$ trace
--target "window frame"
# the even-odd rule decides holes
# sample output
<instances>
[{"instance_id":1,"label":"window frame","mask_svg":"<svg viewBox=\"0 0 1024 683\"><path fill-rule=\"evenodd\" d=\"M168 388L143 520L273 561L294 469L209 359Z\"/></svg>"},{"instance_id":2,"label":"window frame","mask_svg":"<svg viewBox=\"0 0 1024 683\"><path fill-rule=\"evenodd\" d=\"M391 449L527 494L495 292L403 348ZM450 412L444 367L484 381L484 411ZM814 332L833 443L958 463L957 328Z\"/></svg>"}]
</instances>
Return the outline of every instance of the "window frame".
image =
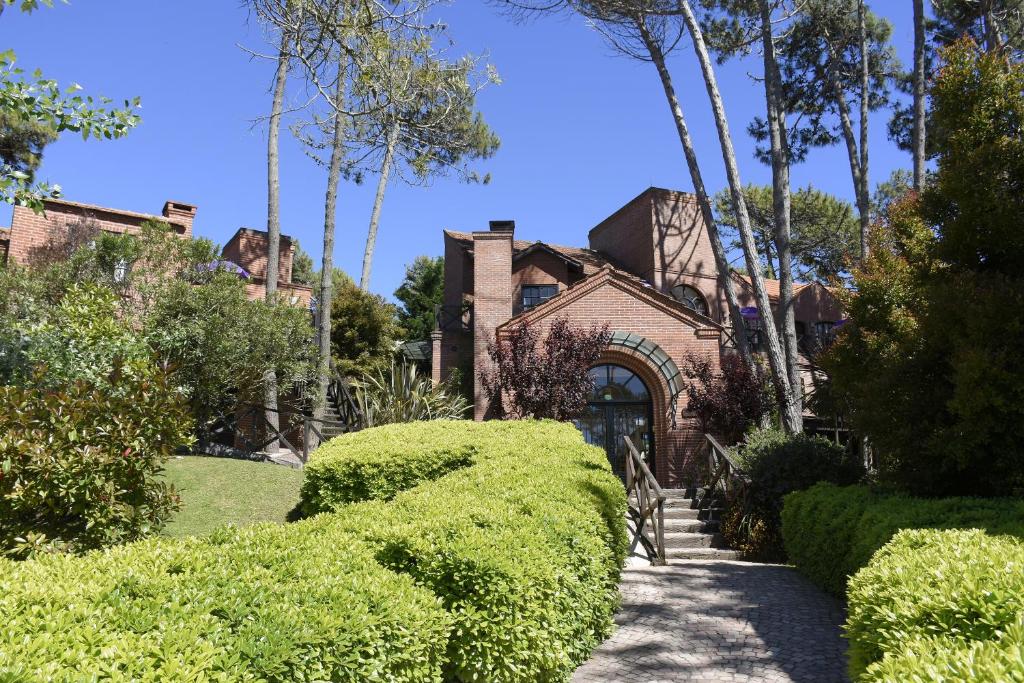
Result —
<instances>
[{"instance_id":1,"label":"window frame","mask_svg":"<svg viewBox=\"0 0 1024 683\"><path fill-rule=\"evenodd\" d=\"M537 306L558 295L560 289L557 283L546 283L542 284L523 284L520 289L520 304L521 310L525 312ZM538 295L529 297L527 294L528 290L537 291ZM541 289L551 292L547 297L540 293ZM528 304L528 300L532 302Z\"/></svg>"}]
</instances>

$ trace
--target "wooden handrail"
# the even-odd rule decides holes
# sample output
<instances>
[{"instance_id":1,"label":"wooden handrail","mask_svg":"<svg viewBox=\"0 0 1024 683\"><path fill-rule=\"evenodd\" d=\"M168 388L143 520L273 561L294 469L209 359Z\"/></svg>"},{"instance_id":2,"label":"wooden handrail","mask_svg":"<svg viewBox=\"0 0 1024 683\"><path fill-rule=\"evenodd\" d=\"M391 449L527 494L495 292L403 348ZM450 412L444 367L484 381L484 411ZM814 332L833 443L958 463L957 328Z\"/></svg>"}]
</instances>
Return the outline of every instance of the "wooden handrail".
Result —
<instances>
[{"instance_id":1,"label":"wooden handrail","mask_svg":"<svg viewBox=\"0 0 1024 683\"><path fill-rule=\"evenodd\" d=\"M716 494L726 496L738 486L742 486L749 482L749 478L736 463L725 448L711 434L705 434L705 439L709 480L705 484L697 502L698 509L703 510L710 508L714 503Z\"/></svg>"},{"instance_id":2,"label":"wooden handrail","mask_svg":"<svg viewBox=\"0 0 1024 683\"><path fill-rule=\"evenodd\" d=\"M666 497L656 479L641 455L628 436L624 434L623 438L628 451L625 460L628 511L634 523L633 537L630 546L630 554L634 553L638 545L643 546L654 565L665 565L664 508ZM646 535L648 527L652 530L653 540Z\"/></svg>"}]
</instances>

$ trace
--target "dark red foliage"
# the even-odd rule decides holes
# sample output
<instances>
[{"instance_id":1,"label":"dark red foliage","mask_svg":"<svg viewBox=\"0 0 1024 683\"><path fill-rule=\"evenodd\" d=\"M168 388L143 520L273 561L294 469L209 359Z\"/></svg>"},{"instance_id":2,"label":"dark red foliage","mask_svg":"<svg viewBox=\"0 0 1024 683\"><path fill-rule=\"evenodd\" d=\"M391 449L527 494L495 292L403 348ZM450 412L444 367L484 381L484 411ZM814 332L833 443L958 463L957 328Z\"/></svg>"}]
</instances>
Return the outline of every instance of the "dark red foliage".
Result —
<instances>
[{"instance_id":1,"label":"dark red foliage","mask_svg":"<svg viewBox=\"0 0 1024 683\"><path fill-rule=\"evenodd\" d=\"M737 355L726 355L721 358L721 371L716 373L710 358L689 353L684 360L683 374L690 380L686 390L688 398L688 409L695 413L703 431L727 440L727 445L738 442L748 428L759 423L775 409L775 401L768 373L759 366L752 369Z\"/></svg>"},{"instance_id":2,"label":"dark red foliage","mask_svg":"<svg viewBox=\"0 0 1024 683\"><path fill-rule=\"evenodd\" d=\"M494 365L493 371L481 373L481 379L494 412L509 419L548 418L563 421L578 417L585 408L593 387L588 372L609 342L611 335L607 325L586 329L570 325L566 317L554 320L542 343L538 328L523 324L514 327L508 335L496 342L488 345L488 353Z\"/></svg>"}]
</instances>

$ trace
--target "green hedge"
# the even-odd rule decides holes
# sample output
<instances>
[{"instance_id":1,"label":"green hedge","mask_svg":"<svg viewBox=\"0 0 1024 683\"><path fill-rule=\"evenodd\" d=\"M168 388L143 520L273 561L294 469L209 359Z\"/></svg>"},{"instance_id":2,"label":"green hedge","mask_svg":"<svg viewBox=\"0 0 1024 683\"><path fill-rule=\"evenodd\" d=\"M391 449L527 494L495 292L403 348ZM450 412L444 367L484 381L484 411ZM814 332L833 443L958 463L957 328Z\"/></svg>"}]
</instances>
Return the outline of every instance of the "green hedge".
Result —
<instances>
[{"instance_id":1,"label":"green hedge","mask_svg":"<svg viewBox=\"0 0 1024 683\"><path fill-rule=\"evenodd\" d=\"M826 590L847 598L851 677L867 681L1024 681L1024 541L1024 500L964 498L926 499L882 493L863 486L840 487L823 483L786 497L782 517L786 549L797 568Z\"/></svg>"},{"instance_id":2,"label":"green hedge","mask_svg":"<svg viewBox=\"0 0 1024 683\"><path fill-rule=\"evenodd\" d=\"M1024 543L1013 537L992 537L979 530L961 531L908 530L901 532L875 555L869 564L851 579L849 589L849 617L847 627L851 675L867 681L976 681L999 682L1024 680Z\"/></svg>"},{"instance_id":3,"label":"green hedge","mask_svg":"<svg viewBox=\"0 0 1024 683\"><path fill-rule=\"evenodd\" d=\"M392 680L565 681L611 628L620 568L626 556L625 493L600 449L586 445L573 426L549 422L448 423L403 424L342 437L315 455L309 469L324 488L308 483L302 495L309 508L337 510L296 524L220 531L208 538L150 541L76 558L44 558L10 566L0 578L0 677L68 680L87 672L128 680ZM381 484L388 471L401 469L401 456L416 460L438 451L460 454L438 469L416 462L417 474L393 485ZM342 505L344 497L378 499ZM359 471L376 483L360 484ZM453 462L472 453L461 469Z\"/></svg>"},{"instance_id":4,"label":"green hedge","mask_svg":"<svg viewBox=\"0 0 1024 683\"><path fill-rule=\"evenodd\" d=\"M207 538L146 541L80 557L52 556L5 566L0 581L0 680L232 681L369 680L439 681L451 620L430 592L375 563L371 550L342 529L318 519L287 526L259 526L240 531L225 529Z\"/></svg>"},{"instance_id":5,"label":"green hedge","mask_svg":"<svg viewBox=\"0 0 1024 683\"><path fill-rule=\"evenodd\" d=\"M338 516L378 550L377 557L386 567L408 575L437 595L455 620L445 668L445 680L532 681L565 680L609 632L618 598L617 583L628 545L624 530L625 494L621 482L611 474L603 450L584 444L578 431L570 425L553 422L504 421L483 423L441 422L394 426L339 438L324 455L313 458L313 466L351 472L343 453L349 441L358 445L353 454L364 464L377 441L381 467L398 466L385 455L408 433L416 441L425 430L433 442L446 444L455 452L468 442L476 445L475 464L398 494L390 503L370 502L340 509ZM337 494L303 488L305 505L316 506ZM320 481L338 481L347 478L321 475Z\"/></svg>"},{"instance_id":6,"label":"green hedge","mask_svg":"<svg viewBox=\"0 0 1024 683\"><path fill-rule=\"evenodd\" d=\"M461 421L433 421L416 423L413 429L401 423L362 431L329 441L316 451L305 469L302 490L302 507L306 515L335 510L348 503L369 500L390 500L399 492L472 464L477 450L476 438L484 436L480 424Z\"/></svg>"},{"instance_id":7,"label":"green hedge","mask_svg":"<svg viewBox=\"0 0 1024 683\"><path fill-rule=\"evenodd\" d=\"M950 498L940 499L924 499L878 492L866 486L839 487L831 484L818 484L811 489L786 495L782 516L785 547L790 561L820 587L840 597L844 595L848 577L866 565L874 554L902 529L982 529L994 534L1024 536L1024 501L1013 499Z\"/></svg>"}]
</instances>

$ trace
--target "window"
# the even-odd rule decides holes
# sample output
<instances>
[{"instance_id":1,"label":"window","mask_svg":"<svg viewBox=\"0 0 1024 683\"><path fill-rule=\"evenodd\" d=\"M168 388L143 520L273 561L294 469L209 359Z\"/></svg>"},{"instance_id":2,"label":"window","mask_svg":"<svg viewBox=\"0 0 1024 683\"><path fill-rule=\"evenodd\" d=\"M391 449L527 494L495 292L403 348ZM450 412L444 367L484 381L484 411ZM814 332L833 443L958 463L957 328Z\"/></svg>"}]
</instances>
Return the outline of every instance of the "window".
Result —
<instances>
[{"instance_id":1,"label":"window","mask_svg":"<svg viewBox=\"0 0 1024 683\"><path fill-rule=\"evenodd\" d=\"M671 289L672 296L678 301L699 314L707 316L709 312L707 303L699 291L693 287L688 285L677 285Z\"/></svg>"},{"instance_id":2,"label":"window","mask_svg":"<svg viewBox=\"0 0 1024 683\"><path fill-rule=\"evenodd\" d=\"M835 325L835 323L831 321L820 321L815 323L815 333L819 340L827 339L831 334Z\"/></svg>"},{"instance_id":3,"label":"window","mask_svg":"<svg viewBox=\"0 0 1024 683\"><path fill-rule=\"evenodd\" d=\"M522 310L527 310L546 301L558 294L558 285L522 285Z\"/></svg>"},{"instance_id":4,"label":"window","mask_svg":"<svg viewBox=\"0 0 1024 683\"><path fill-rule=\"evenodd\" d=\"M643 381L633 372L622 367L614 365L598 365L591 369L588 373L594 387L590 398L591 402L623 401L630 402L641 402L650 400L650 396L647 388Z\"/></svg>"}]
</instances>

